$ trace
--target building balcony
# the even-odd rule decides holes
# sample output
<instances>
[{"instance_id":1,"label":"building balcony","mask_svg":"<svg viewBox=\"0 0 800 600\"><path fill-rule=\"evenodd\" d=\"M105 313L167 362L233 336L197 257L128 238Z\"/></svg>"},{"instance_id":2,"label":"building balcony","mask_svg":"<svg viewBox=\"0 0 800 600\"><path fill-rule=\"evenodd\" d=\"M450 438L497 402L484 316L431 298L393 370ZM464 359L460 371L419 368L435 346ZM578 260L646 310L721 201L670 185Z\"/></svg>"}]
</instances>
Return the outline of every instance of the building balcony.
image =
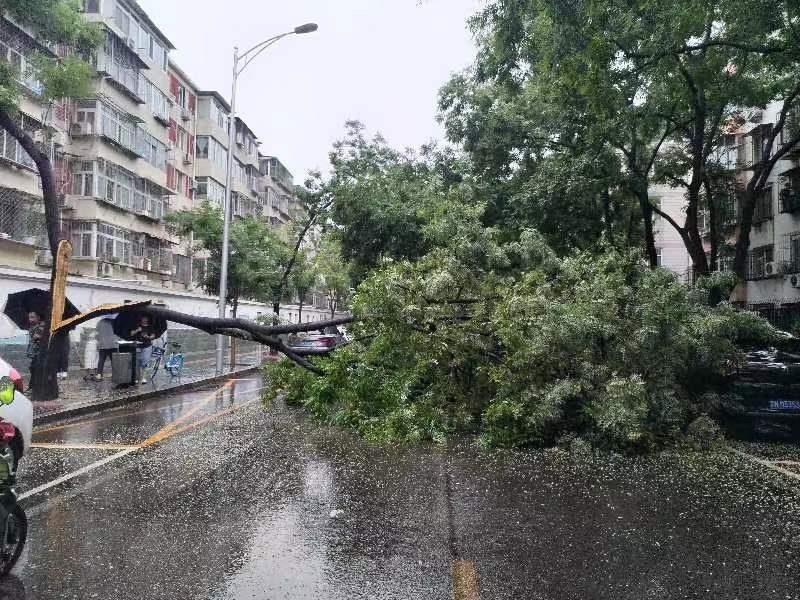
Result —
<instances>
[{"instance_id":1,"label":"building balcony","mask_svg":"<svg viewBox=\"0 0 800 600\"><path fill-rule=\"evenodd\" d=\"M800 212L800 188L784 187L780 193L780 199L781 213L793 213Z\"/></svg>"}]
</instances>

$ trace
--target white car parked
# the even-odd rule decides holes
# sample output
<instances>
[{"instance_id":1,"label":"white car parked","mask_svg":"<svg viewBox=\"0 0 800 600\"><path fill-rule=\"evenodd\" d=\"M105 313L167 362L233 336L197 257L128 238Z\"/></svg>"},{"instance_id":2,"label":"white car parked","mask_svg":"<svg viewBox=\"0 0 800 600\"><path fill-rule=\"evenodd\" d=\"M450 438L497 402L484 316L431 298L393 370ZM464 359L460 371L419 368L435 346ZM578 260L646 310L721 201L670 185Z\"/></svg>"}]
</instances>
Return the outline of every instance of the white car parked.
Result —
<instances>
[{"instance_id":1,"label":"white car parked","mask_svg":"<svg viewBox=\"0 0 800 600\"><path fill-rule=\"evenodd\" d=\"M13 400L7 404L0 402L0 419L12 423L16 430L16 436L10 445L14 454L16 464L26 454L30 447L33 423L33 407L31 401L21 392L24 388L23 380L19 372L0 357L0 386L6 377L13 382L14 389Z\"/></svg>"}]
</instances>

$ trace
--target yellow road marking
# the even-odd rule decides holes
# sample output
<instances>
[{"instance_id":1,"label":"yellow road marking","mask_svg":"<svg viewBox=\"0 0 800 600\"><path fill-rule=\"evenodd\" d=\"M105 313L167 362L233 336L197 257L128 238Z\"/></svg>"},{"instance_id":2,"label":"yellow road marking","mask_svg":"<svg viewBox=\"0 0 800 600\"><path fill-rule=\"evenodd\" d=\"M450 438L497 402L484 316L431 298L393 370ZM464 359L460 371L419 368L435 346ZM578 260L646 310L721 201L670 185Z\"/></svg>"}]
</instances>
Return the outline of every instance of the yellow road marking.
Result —
<instances>
[{"instance_id":1,"label":"yellow road marking","mask_svg":"<svg viewBox=\"0 0 800 600\"><path fill-rule=\"evenodd\" d=\"M116 444L94 443L32 443L31 448L48 449L90 449L113 450L124 450L134 448L139 448L139 444Z\"/></svg>"},{"instance_id":2,"label":"yellow road marking","mask_svg":"<svg viewBox=\"0 0 800 600\"><path fill-rule=\"evenodd\" d=\"M479 600L479 595L477 577L475 566L472 561L460 560L454 560L452 567L453 591L453 600Z\"/></svg>"},{"instance_id":3,"label":"yellow road marking","mask_svg":"<svg viewBox=\"0 0 800 600\"><path fill-rule=\"evenodd\" d=\"M173 435L194 429L214 419L234 412L245 407L256 403L259 399L254 399L228 408L208 416L202 419L184 426L171 432L170 435Z\"/></svg>"},{"instance_id":4,"label":"yellow road marking","mask_svg":"<svg viewBox=\"0 0 800 600\"><path fill-rule=\"evenodd\" d=\"M26 492L19 497L20 500L38 494L135 452L177 434L197 428L215 419L229 414L258 402L258 398L234 405L194 422L178 427L178 425L184 422L212 400L232 382L228 381L214 392L210 397L203 400L199 405L173 421L158 432L143 442L136 445L88 444L50 444L46 443L32 444L33 447L60 449L95 449L120 450L116 453ZM260 391L263 387L242 391L243 394L251 393ZM464 598L472 598L468 596Z\"/></svg>"},{"instance_id":5,"label":"yellow road marking","mask_svg":"<svg viewBox=\"0 0 800 600\"><path fill-rule=\"evenodd\" d=\"M179 424L184 422L196 414L206 405L216 399L223 390L232 385L232 381L226 381L223 385L198 404L193 408L177 418L149 437L141 443L140 447L146 447L162 440L169 436L176 429Z\"/></svg>"}]
</instances>

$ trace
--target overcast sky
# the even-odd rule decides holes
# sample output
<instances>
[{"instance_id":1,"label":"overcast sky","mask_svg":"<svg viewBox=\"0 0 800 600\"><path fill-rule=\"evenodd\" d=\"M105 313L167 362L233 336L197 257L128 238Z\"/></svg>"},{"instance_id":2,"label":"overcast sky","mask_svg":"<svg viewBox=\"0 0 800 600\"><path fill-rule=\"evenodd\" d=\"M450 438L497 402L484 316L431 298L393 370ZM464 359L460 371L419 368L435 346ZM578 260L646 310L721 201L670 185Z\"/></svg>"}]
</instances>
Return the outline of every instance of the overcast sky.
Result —
<instances>
[{"instance_id":1,"label":"overcast sky","mask_svg":"<svg viewBox=\"0 0 800 600\"><path fill-rule=\"evenodd\" d=\"M171 55L201 89L216 89L229 98L233 45L244 50L269 37L311 20L321 27L316 34L286 37L259 57L240 78L238 112L260 137L262 153L278 155L301 183L309 169L328 167L327 155L333 141L342 137L344 121L357 118L366 124L370 132L380 131L394 147L417 147L433 138L441 139L444 133L435 119L438 88L454 73L470 64L474 56L474 43L464 21L484 3L480 0L139 0L140 4L178 49Z\"/></svg>"}]
</instances>

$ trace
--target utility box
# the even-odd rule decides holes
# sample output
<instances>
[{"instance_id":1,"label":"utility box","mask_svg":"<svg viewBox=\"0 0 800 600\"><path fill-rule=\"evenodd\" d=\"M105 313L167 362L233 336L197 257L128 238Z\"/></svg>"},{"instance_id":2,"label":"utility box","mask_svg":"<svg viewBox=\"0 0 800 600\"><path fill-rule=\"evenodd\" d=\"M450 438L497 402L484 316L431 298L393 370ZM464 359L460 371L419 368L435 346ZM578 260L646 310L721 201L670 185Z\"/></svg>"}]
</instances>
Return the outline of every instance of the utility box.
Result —
<instances>
[{"instance_id":1,"label":"utility box","mask_svg":"<svg viewBox=\"0 0 800 600\"><path fill-rule=\"evenodd\" d=\"M111 358L112 360L112 383L119 386L133 385L135 376L134 371L135 345L133 348L133 353L124 348L120 343L120 351L113 354Z\"/></svg>"}]
</instances>

